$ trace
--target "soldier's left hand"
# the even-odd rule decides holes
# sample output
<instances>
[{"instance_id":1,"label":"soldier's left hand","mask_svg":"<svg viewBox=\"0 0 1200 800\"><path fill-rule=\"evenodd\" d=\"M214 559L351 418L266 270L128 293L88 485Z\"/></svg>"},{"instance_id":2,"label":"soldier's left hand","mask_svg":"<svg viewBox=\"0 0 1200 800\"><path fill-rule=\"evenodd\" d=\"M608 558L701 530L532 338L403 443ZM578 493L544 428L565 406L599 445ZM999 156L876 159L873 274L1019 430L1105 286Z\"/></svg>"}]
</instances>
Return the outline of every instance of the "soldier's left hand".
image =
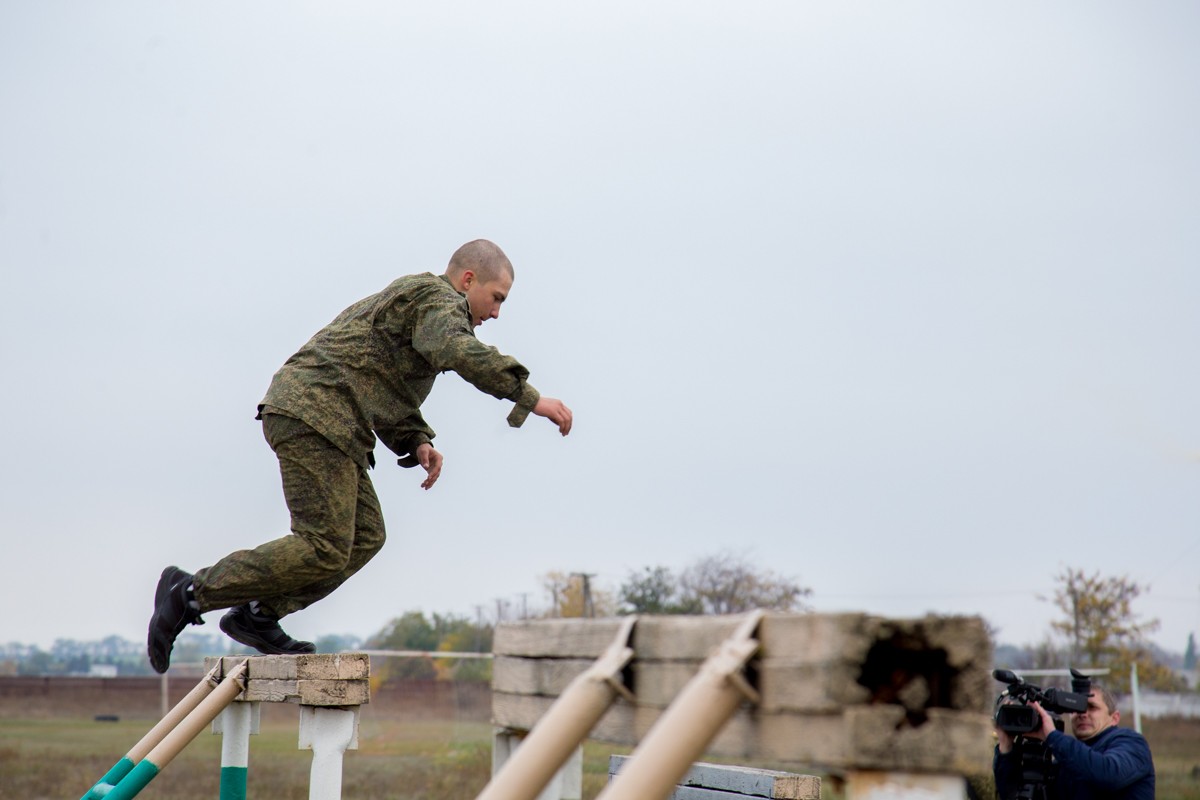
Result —
<instances>
[{"instance_id":1,"label":"soldier's left hand","mask_svg":"<svg viewBox=\"0 0 1200 800\"><path fill-rule=\"evenodd\" d=\"M421 485L423 489L428 490L436 483L441 471L443 460L442 454L426 442L417 448L416 455L420 464L427 471L427 476Z\"/></svg>"},{"instance_id":2,"label":"soldier's left hand","mask_svg":"<svg viewBox=\"0 0 1200 800\"><path fill-rule=\"evenodd\" d=\"M541 396L532 410L535 415L547 418L558 427L562 436L568 436L573 423L573 415L570 409L559 399Z\"/></svg>"}]
</instances>

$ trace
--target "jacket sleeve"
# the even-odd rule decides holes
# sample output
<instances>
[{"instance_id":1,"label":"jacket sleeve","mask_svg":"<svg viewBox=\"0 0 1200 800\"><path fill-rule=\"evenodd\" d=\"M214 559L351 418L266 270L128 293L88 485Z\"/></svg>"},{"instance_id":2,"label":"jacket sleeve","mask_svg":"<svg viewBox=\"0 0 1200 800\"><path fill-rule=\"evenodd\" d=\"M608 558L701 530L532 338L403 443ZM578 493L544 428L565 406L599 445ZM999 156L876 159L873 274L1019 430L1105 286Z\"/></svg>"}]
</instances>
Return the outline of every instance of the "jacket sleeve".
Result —
<instances>
[{"instance_id":1,"label":"jacket sleeve","mask_svg":"<svg viewBox=\"0 0 1200 800\"><path fill-rule=\"evenodd\" d=\"M1012 800L1019 788L1020 779L1019 770L1019 757L1015 751L1007 754L1000 754L998 746L994 750L993 765L993 773L998 797L1002 800Z\"/></svg>"},{"instance_id":2,"label":"jacket sleeve","mask_svg":"<svg viewBox=\"0 0 1200 800\"><path fill-rule=\"evenodd\" d=\"M399 457L398 464L406 468L419 465L415 453L421 444L430 443L436 434L425 421L419 411L391 425L377 425L375 432L384 445Z\"/></svg>"},{"instance_id":3,"label":"jacket sleeve","mask_svg":"<svg viewBox=\"0 0 1200 800\"><path fill-rule=\"evenodd\" d=\"M1054 731L1046 739L1046 743L1060 763L1093 788L1106 791L1114 791L1124 788L1153 773L1152 757L1146 740L1140 736L1122 734L1102 750L1089 746L1078 740L1059 731Z\"/></svg>"},{"instance_id":4,"label":"jacket sleeve","mask_svg":"<svg viewBox=\"0 0 1200 800\"><path fill-rule=\"evenodd\" d=\"M509 417L510 424L518 428L541 396L528 382L529 371L514 358L502 354L495 348L479 342L471 329L469 319L460 300L425 304L417 313L412 334L412 347L433 366L441 371L452 370L480 390L495 397L515 401L516 407Z\"/></svg>"}]
</instances>

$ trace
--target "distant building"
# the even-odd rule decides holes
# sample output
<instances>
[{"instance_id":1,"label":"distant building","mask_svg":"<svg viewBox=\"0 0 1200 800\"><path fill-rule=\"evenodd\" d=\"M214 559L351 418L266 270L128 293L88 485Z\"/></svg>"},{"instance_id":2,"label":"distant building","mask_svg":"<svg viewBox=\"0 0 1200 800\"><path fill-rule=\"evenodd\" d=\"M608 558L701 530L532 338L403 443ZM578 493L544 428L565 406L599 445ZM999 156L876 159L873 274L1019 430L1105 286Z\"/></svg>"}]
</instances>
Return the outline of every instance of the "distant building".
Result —
<instances>
[{"instance_id":1,"label":"distant building","mask_svg":"<svg viewBox=\"0 0 1200 800\"><path fill-rule=\"evenodd\" d=\"M118 674L118 669L117 665L111 664L91 664L88 673L88 677L109 678L115 678Z\"/></svg>"}]
</instances>

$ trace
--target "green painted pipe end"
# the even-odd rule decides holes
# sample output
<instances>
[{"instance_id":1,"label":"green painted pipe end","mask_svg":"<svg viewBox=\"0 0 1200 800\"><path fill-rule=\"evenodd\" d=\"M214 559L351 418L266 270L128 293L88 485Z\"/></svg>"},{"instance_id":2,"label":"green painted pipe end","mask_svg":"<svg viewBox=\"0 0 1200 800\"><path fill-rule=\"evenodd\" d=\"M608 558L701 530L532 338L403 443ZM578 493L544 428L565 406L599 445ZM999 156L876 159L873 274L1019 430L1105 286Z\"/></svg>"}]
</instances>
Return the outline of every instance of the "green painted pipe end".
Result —
<instances>
[{"instance_id":1,"label":"green painted pipe end","mask_svg":"<svg viewBox=\"0 0 1200 800\"><path fill-rule=\"evenodd\" d=\"M138 794L159 772L159 767L148 760L143 759L115 786L105 795L105 800L130 800Z\"/></svg>"},{"instance_id":2,"label":"green painted pipe end","mask_svg":"<svg viewBox=\"0 0 1200 800\"><path fill-rule=\"evenodd\" d=\"M127 756L118 761L80 800L98 800L105 797L117 783L129 773L134 768L134 762Z\"/></svg>"}]
</instances>

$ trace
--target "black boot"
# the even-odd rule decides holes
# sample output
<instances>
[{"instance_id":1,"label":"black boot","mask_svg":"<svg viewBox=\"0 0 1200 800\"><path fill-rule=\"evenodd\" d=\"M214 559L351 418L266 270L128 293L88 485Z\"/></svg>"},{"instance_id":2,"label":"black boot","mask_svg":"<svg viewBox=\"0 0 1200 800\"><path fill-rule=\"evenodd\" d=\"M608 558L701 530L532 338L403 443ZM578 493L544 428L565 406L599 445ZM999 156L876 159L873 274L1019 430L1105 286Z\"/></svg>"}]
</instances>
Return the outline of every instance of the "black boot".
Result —
<instances>
[{"instance_id":1,"label":"black boot","mask_svg":"<svg viewBox=\"0 0 1200 800\"><path fill-rule=\"evenodd\" d=\"M296 640L289 636L280 626L277 618L262 611L256 612L252 611L249 605L241 605L229 610L220 620L220 628L231 638L264 654L307 654L316 652L316 647L312 642Z\"/></svg>"},{"instance_id":2,"label":"black boot","mask_svg":"<svg viewBox=\"0 0 1200 800\"><path fill-rule=\"evenodd\" d=\"M203 623L199 610L192 605L193 597L190 589L193 575L172 565L163 570L155 592L155 608L149 624L147 644L148 655L152 668L159 673L165 673L169 667L174 641L187 624L199 625Z\"/></svg>"}]
</instances>

